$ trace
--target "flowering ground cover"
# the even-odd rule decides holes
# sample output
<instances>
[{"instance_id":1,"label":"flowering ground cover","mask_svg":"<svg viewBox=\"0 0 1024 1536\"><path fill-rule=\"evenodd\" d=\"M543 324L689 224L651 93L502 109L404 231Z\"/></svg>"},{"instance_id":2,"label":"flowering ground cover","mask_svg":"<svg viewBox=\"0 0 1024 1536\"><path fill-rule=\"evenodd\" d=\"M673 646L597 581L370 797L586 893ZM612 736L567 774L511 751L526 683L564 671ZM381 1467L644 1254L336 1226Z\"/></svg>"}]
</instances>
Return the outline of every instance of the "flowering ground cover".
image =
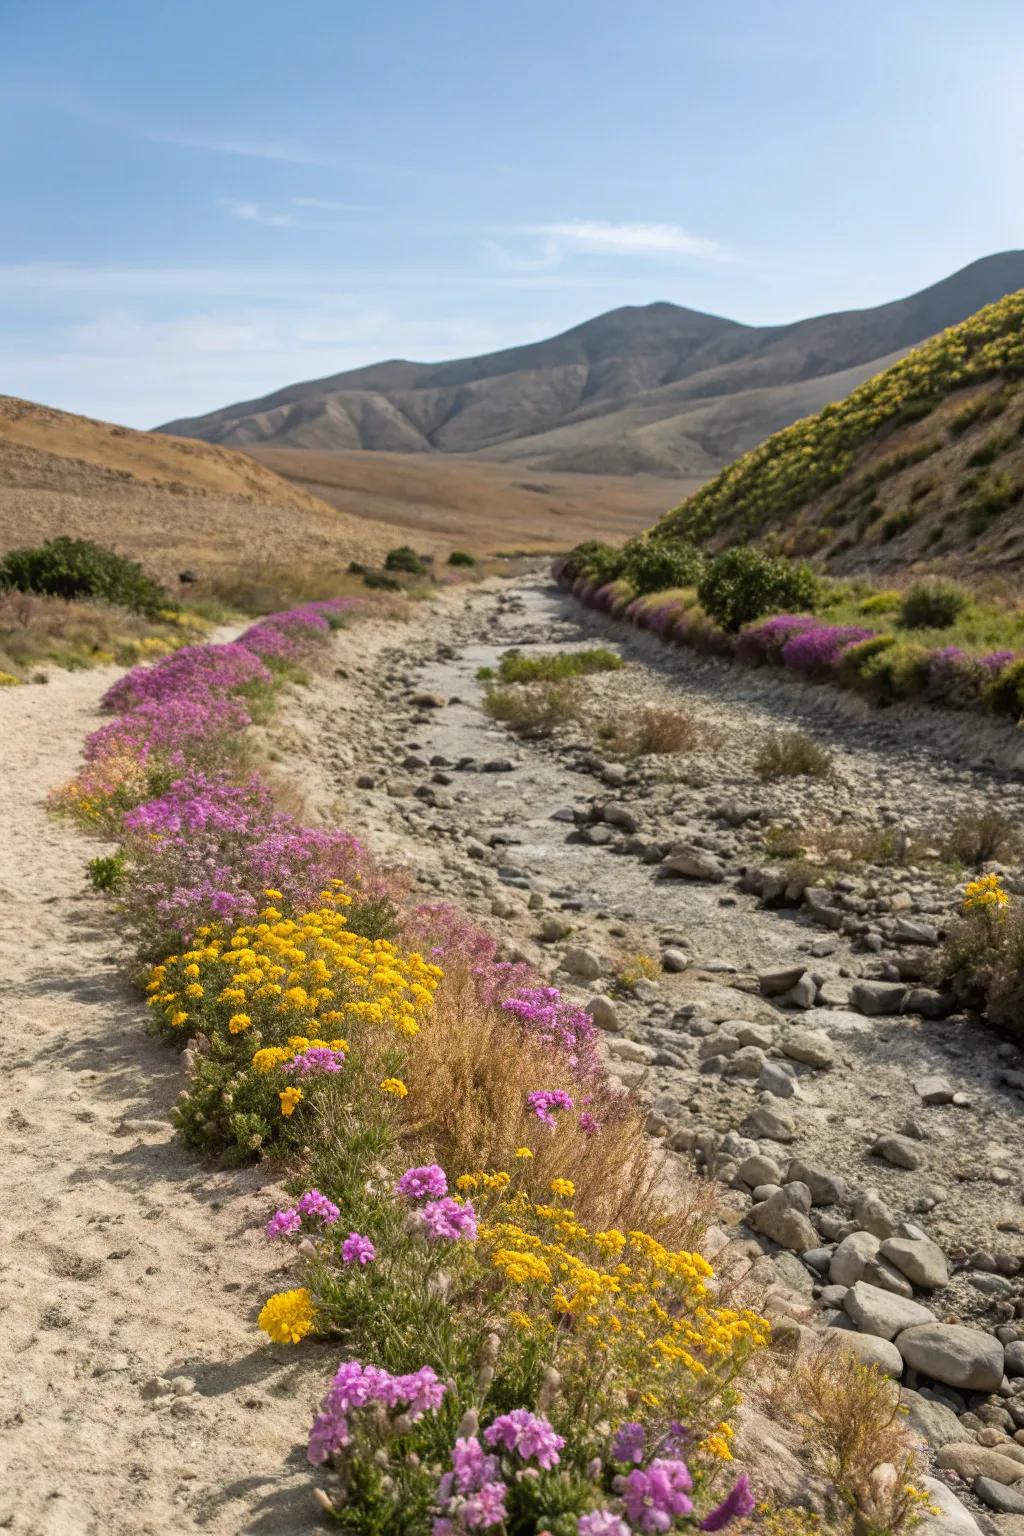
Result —
<instances>
[{"instance_id":1,"label":"flowering ground cover","mask_svg":"<svg viewBox=\"0 0 1024 1536\"><path fill-rule=\"evenodd\" d=\"M1024 614L978 602L949 632L899 628L900 593L848 591L841 586L822 588L821 613L775 613L748 624L735 634L727 633L703 611L693 587L639 596L621 579L602 583L577 567L572 556L554 563L555 578L582 603L656 634L663 642L729 658L743 665L777 667L808 680L856 690L879 703L911 701L959 709L973 709L1017 720L1024 718ZM1012 645L999 642L1003 634L1011 637Z\"/></svg>"},{"instance_id":2,"label":"flowering ground cover","mask_svg":"<svg viewBox=\"0 0 1024 1536\"><path fill-rule=\"evenodd\" d=\"M226 647L194 648L127 674L106 696L113 718L90 738L81 775L55 798L54 809L119 840L101 882L121 908L141 967L155 1029L181 1051L187 1078L175 1119L189 1144L232 1160L275 1157L290 1199L267 1215L266 1241L292 1251L292 1281L263 1304L258 1325L275 1344L297 1348L310 1336L336 1340L339 1364L308 1434L308 1461L321 1471L323 1509L346 1531L437 1536L488 1530L502 1536L614 1536L725 1527L754 1515L754 1493L732 1464L733 1422L744 1372L768 1339L768 1323L725 1292L698 1248L713 1192L695 1188L669 1205L661 1194L640 1106L606 1077L589 1015L516 963L455 907L411 904L400 878L380 868L349 832L310 829L278 809L246 736L255 709L267 718L280 687L315 670L331 626L359 616L336 602L267 617Z\"/></svg>"}]
</instances>

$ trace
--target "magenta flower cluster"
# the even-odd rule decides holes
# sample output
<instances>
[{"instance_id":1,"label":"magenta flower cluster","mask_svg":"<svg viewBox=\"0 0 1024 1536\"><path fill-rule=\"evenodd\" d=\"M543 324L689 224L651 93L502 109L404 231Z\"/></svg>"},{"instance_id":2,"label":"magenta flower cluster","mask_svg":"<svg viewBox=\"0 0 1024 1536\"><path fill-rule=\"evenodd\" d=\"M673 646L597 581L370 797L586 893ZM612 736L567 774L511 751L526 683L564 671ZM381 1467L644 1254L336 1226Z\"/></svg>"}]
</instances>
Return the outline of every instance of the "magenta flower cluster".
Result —
<instances>
[{"instance_id":1,"label":"magenta flower cluster","mask_svg":"<svg viewBox=\"0 0 1024 1536\"><path fill-rule=\"evenodd\" d=\"M614 1486L621 1496L627 1517L635 1531L646 1533L670 1531L677 1516L690 1514L694 1508L691 1499L692 1481L686 1462L673 1458L655 1458L646 1469L635 1468L626 1476L615 1480Z\"/></svg>"},{"instance_id":2,"label":"magenta flower cluster","mask_svg":"<svg viewBox=\"0 0 1024 1536\"><path fill-rule=\"evenodd\" d=\"M284 1064L284 1071L296 1072L303 1076L311 1074L335 1074L341 1071L345 1061L345 1054L342 1050L317 1046L310 1046L297 1053L292 1060Z\"/></svg>"},{"instance_id":3,"label":"magenta flower cluster","mask_svg":"<svg viewBox=\"0 0 1024 1536\"><path fill-rule=\"evenodd\" d=\"M526 1100L528 1106L541 1122L551 1129L555 1129L557 1124L554 1111L559 1110L570 1110L574 1107L572 1097L563 1090L536 1090L529 1093Z\"/></svg>"},{"instance_id":4,"label":"magenta flower cluster","mask_svg":"<svg viewBox=\"0 0 1024 1536\"><path fill-rule=\"evenodd\" d=\"M316 1217L326 1225L333 1225L340 1217L339 1207L317 1189L311 1189L302 1195L295 1206L277 1211L266 1224L265 1233L268 1239L275 1239L295 1234L301 1230L303 1217Z\"/></svg>"},{"instance_id":5,"label":"magenta flower cluster","mask_svg":"<svg viewBox=\"0 0 1024 1536\"><path fill-rule=\"evenodd\" d=\"M407 1199L414 1201L429 1197L436 1200L446 1196L448 1191L447 1179L443 1169L437 1164L410 1168L399 1178L395 1186L395 1193Z\"/></svg>"},{"instance_id":6,"label":"magenta flower cluster","mask_svg":"<svg viewBox=\"0 0 1024 1536\"><path fill-rule=\"evenodd\" d=\"M598 1032L591 1017L580 1007L563 998L559 990L553 987L530 987L520 989L501 1004L504 1011L515 1016L524 1032L551 1050L564 1056L576 1076L583 1077L604 1076L597 1049Z\"/></svg>"},{"instance_id":7,"label":"magenta flower cluster","mask_svg":"<svg viewBox=\"0 0 1024 1536\"><path fill-rule=\"evenodd\" d=\"M376 1259L376 1251L375 1246L371 1240L357 1232L350 1232L342 1244L341 1251L341 1258L345 1264L358 1264L361 1268Z\"/></svg>"},{"instance_id":8,"label":"magenta flower cluster","mask_svg":"<svg viewBox=\"0 0 1024 1536\"><path fill-rule=\"evenodd\" d=\"M486 1530L503 1523L506 1517L505 1501L508 1490L500 1475L499 1457L487 1454L476 1436L458 1438L452 1452L452 1469L441 1477L435 1495L435 1503L442 1513L434 1518L431 1536L452 1536L456 1531Z\"/></svg>"},{"instance_id":9,"label":"magenta flower cluster","mask_svg":"<svg viewBox=\"0 0 1024 1536\"><path fill-rule=\"evenodd\" d=\"M429 1201L420 1210L420 1221L428 1236L433 1240L454 1242L460 1240L475 1241L477 1237L477 1217L471 1201L463 1204L451 1197L446 1197Z\"/></svg>"},{"instance_id":10,"label":"magenta flower cluster","mask_svg":"<svg viewBox=\"0 0 1024 1536\"><path fill-rule=\"evenodd\" d=\"M559 1453L565 1444L564 1437L556 1433L547 1419L526 1409L514 1409L494 1420L484 1433L484 1439L491 1448L500 1447L509 1452L514 1452L524 1461L534 1461L545 1470L549 1470L560 1461Z\"/></svg>"},{"instance_id":11,"label":"magenta flower cluster","mask_svg":"<svg viewBox=\"0 0 1024 1536\"><path fill-rule=\"evenodd\" d=\"M400 1409L412 1423L429 1411L437 1412L447 1389L431 1367L423 1366L416 1372L395 1376L381 1368L350 1360L341 1365L315 1419L309 1438L307 1456L312 1465L320 1465L347 1446L352 1438L351 1414L371 1404L380 1404L389 1410Z\"/></svg>"}]
</instances>

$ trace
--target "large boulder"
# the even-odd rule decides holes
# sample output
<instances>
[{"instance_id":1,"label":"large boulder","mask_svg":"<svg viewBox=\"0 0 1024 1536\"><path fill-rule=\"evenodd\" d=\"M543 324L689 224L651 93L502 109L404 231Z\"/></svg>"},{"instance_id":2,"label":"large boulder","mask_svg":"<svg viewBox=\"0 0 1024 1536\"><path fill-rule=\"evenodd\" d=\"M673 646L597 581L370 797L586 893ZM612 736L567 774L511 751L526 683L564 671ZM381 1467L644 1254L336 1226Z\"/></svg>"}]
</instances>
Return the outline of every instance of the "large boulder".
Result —
<instances>
[{"instance_id":1,"label":"large boulder","mask_svg":"<svg viewBox=\"0 0 1024 1536\"><path fill-rule=\"evenodd\" d=\"M850 1287L862 1279L866 1263L879 1251L880 1240L868 1232L857 1231L850 1234L839 1243L832 1257L829 1270L830 1283Z\"/></svg>"},{"instance_id":2,"label":"large boulder","mask_svg":"<svg viewBox=\"0 0 1024 1536\"><path fill-rule=\"evenodd\" d=\"M962 1439L963 1429L955 1413L943 1403L905 1387L901 1393L901 1401L906 1411L908 1424L933 1450Z\"/></svg>"},{"instance_id":3,"label":"large boulder","mask_svg":"<svg viewBox=\"0 0 1024 1536\"><path fill-rule=\"evenodd\" d=\"M879 1254L902 1273L913 1284L922 1288L933 1289L945 1286L949 1279L948 1265L943 1251L931 1239L891 1237L883 1241Z\"/></svg>"},{"instance_id":4,"label":"large boulder","mask_svg":"<svg viewBox=\"0 0 1024 1536\"><path fill-rule=\"evenodd\" d=\"M964 1441L949 1443L938 1449L934 1462L940 1468L954 1471L967 1480L979 1477L988 1477L999 1483L1012 1485L1024 1479L1024 1464L1004 1454L997 1448L984 1447L971 1442Z\"/></svg>"},{"instance_id":5,"label":"large boulder","mask_svg":"<svg viewBox=\"0 0 1024 1536\"><path fill-rule=\"evenodd\" d=\"M992 1335L963 1325L932 1322L907 1328L897 1336L895 1341L906 1362L910 1367L935 1380L956 1388L985 1392L997 1389L1003 1379L1004 1361L1003 1345Z\"/></svg>"},{"instance_id":6,"label":"large boulder","mask_svg":"<svg viewBox=\"0 0 1024 1536\"><path fill-rule=\"evenodd\" d=\"M844 1309L861 1332L889 1340L906 1330L935 1321L926 1307L861 1280L850 1286L844 1298Z\"/></svg>"},{"instance_id":7,"label":"large boulder","mask_svg":"<svg viewBox=\"0 0 1024 1536\"><path fill-rule=\"evenodd\" d=\"M901 1376L905 1365L895 1344L883 1338L838 1327L829 1327L824 1330L823 1337L853 1354L862 1365L875 1366L885 1375L897 1381Z\"/></svg>"}]
</instances>

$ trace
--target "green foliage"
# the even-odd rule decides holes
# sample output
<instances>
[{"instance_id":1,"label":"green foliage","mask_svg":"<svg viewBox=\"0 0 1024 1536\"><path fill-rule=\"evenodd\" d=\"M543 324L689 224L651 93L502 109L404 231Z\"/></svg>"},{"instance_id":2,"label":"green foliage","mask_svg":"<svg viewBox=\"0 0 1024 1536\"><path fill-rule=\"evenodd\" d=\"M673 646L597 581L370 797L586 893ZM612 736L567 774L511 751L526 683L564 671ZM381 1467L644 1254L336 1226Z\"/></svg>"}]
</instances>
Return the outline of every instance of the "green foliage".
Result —
<instances>
[{"instance_id":1,"label":"green foliage","mask_svg":"<svg viewBox=\"0 0 1024 1536\"><path fill-rule=\"evenodd\" d=\"M993 712L1010 715L1014 717L1024 717L1024 659L1010 664L987 684L984 695L986 704Z\"/></svg>"},{"instance_id":2,"label":"green foliage","mask_svg":"<svg viewBox=\"0 0 1024 1536\"><path fill-rule=\"evenodd\" d=\"M577 680L564 679L543 682L534 687L491 686L487 688L483 702L485 712L517 734L536 737L550 735L557 727L579 718L581 703Z\"/></svg>"},{"instance_id":3,"label":"green foliage","mask_svg":"<svg viewBox=\"0 0 1024 1536\"><path fill-rule=\"evenodd\" d=\"M125 558L91 540L59 536L37 547L26 547L10 551L0 564L0 587L72 600L84 598L98 599L150 617L174 607L164 590L147 574L139 563Z\"/></svg>"},{"instance_id":4,"label":"green foliage","mask_svg":"<svg viewBox=\"0 0 1024 1536\"><path fill-rule=\"evenodd\" d=\"M727 630L735 632L744 624L772 612L813 610L818 594L818 580L809 566L766 554L750 546L739 545L718 556L707 569L698 586L699 600L707 613Z\"/></svg>"},{"instance_id":5,"label":"green foliage","mask_svg":"<svg viewBox=\"0 0 1024 1536\"><path fill-rule=\"evenodd\" d=\"M365 587L371 590L398 591L402 590L400 582L393 578L378 572L368 571L363 576L363 582Z\"/></svg>"},{"instance_id":6,"label":"green foliage","mask_svg":"<svg viewBox=\"0 0 1024 1536\"><path fill-rule=\"evenodd\" d=\"M368 939L394 941L399 933L399 914L394 902L389 896L383 896L375 899L354 899L346 911L346 926L349 931Z\"/></svg>"},{"instance_id":7,"label":"green foliage","mask_svg":"<svg viewBox=\"0 0 1024 1536\"><path fill-rule=\"evenodd\" d=\"M638 595L696 584L700 580L705 568L705 559L695 545L686 542L651 538L630 540L623 548L621 570L615 573L628 581Z\"/></svg>"},{"instance_id":8,"label":"green foliage","mask_svg":"<svg viewBox=\"0 0 1024 1536\"><path fill-rule=\"evenodd\" d=\"M961 324L941 333L883 372L865 382L845 400L778 433L730 465L660 522L655 535L699 541L728 528L736 539L786 522L793 513L840 481L849 470L859 449L880 432L897 424L914 401L938 401L964 387L1000 374L1015 375L1024 372L1024 294L1023 290L985 308ZM977 415L993 413L992 400L977 404Z\"/></svg>"},{"instance_id":9,"label":"green foliage","mask_svg":"<svg viewBox=\"0 0 1024 1536\"><path fill-rule=\"evenodd\" d=\"M1000 515L1020 498L1023 490L1008 470L990 472L981 478L965 483L965 489L970 489L972 496L968 509L968 530L973 535L979 535Z\"/></svg>"},{"instance_id":10,"label":"green foliage","mask_svg":"<svg viewBox=\"0 0 1024 1536\"><path fill-rule=\"evenodd\" d=\"M389 550L385 558L385 569L389 571L397 571L413 575L421 575L425 573L426 567L420 558L412 548L408 545L396 547Z\"/></svg>"},{"instance_id":11,"label":"green foliage","mask_svg":"<svg viewBox=\"0 0 1024 1536\"><path fill-rule=\"evenodd\" d=\"M447 564L452 567L471 567L475 566L477 562L475 557L471 554L465 551L459 550L452 550L448 557Z\"/></svg>"},{"instance_id":12,"label":"green foliage","mask_svg":"<svg viewBox=\"0 0 1024 1536\"><path fill-rule=\"evenodd\" d=\"M830 753L807 734L798 729L774 734L768 738L755 760L754 770L762 780L771 781L789 777L810 777L827 778L832 772L832 758Z\"/></svg>"},{"instance_id":13,"label":"green foliage","mask_svg":"<svg viewBox=\"0 0 1024 1536\"><path fill-rule=\"evenodd\" d=\"M967 594L955 584L936 578L914 583L904 595L900 610L900 624L907 629L943 629L952 626L967 604Z\"/></svg>"},{"instance_id":14,"label":"green foliage","mask_svg":"<svg viewBox=\"0 0 1024 1536\"><path fill-rule=\"evenodd\" d=\"M571 580L581 575L601 585L618 579L622 572L624 561L623 551L602 541L590 540L580 544L570 553L565 566L565 573Z\"/></svg>"},{"instance_id":15,"label":"green foliage","mask_svg":"<svg viewBox=\"0 0 1024 1536\"><path fill-rule=\"evenodd\" d=\"M605 647L595 647L588 650L530 657L523 656L516 650L510 650L502 657L499 668L499 677L503 683L517 683L553 681L622 669L623 659Z\"/></svg>"},{"instance_id":16,"label":"green foliage","mask_svg":"<svg viewBox=\"0 0 1024 1536\"><path fill-rule=\"evenodd\" d=\"M114 892L122 881L125 871L125 857L122 850L112 855L101 855L90 860L87 866L87 874L89 882L95 891Z\"/></svg>"}]
</instances>

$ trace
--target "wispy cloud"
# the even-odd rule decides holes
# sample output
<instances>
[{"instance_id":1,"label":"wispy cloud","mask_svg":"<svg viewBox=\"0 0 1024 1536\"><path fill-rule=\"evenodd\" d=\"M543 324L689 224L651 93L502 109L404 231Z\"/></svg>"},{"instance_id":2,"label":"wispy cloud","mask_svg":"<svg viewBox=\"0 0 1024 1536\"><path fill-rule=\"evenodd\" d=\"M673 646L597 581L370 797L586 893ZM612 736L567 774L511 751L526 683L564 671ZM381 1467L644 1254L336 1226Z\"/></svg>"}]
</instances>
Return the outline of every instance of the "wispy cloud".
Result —
<instances>
[{"instance_id":1,"label":"wispy cloud","mask_svg":"<svg viewBox=\"0 0 1024 1536\"><path fill-rule=\"evenodd\" d=\"M367 205L314 197L294 197L290 200L294 206L315 210L349 213L367 212Z\"/></svg>"},{"instance_id":2,"label":"wispy cloud","mask_svg":"<svg viewBox=\"0 0 1024 1536\"><path fill-rule=\"evenodd\" d=\"M727 253L716 240L690 234L679 225L666 223L620 223L598 220L578 220L561 223L523 226L521 232L536 235L556 244L585 253L654 256L683 256L714 260L726 259Z\"/></svg>"},{"instance_id":3,"label":"wispy cloud","mask_svg":"<svg viewBox=\"0 0 1024 1536\"><path fill-rule=\"evenodd\" d=\"M321 154L302 146L274 141L267 142L211 136L153 131L148 136L154 141L189 149L227 156L236 156L285 163L330 168L335 163Z\"/></svg>"},{"instance_id":4,"label":"wispy cloud","mask_svg":"<svg viewBox=\"0 0 1024 1536\"><path fill-rule=\"evenodd\" d=\"M243 221L273 227L285 227L293 225L295 219L288 213L278 213L265 209L256 203L244 201L221 200L221 204L231 216Z\"/></svg>"}]
</instances>

